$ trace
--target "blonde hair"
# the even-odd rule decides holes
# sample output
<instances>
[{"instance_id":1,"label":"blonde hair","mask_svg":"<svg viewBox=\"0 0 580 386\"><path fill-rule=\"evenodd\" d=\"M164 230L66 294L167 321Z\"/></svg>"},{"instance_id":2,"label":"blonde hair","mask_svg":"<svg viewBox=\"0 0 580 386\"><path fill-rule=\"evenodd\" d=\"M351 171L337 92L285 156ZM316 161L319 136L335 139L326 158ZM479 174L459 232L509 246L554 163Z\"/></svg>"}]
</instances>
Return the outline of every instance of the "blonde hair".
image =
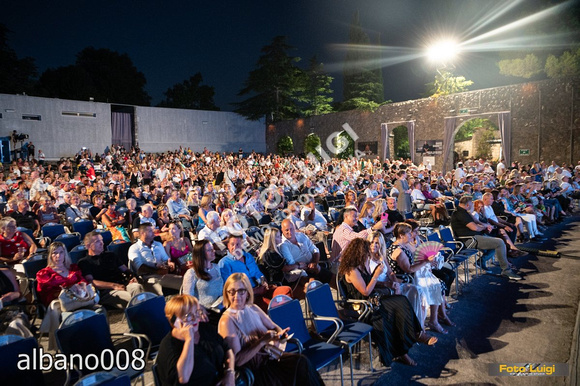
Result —
<instances>
[{"instance_id":1,"label":"blonde hair","mask_svg":"<svg viewBox=\"0 0 580 386\"><path fill-rule=\"evenodd\" d=\"M241 282L244 286L247 291L246 305L250 305L253 304L254 298L253 288L247 275L243 273L232 273L228 278L224 284L223 291L223 304L226 308L230 307L231 303L229 296L227 292L232 285L237 282Z\"/></svg>"},{"instance_id":2,"label":"blonde hair","mask_svg":"<svg viewBox=\"0 0 580 386\"><path fill-rule=\"evenodd\" d=\"M212 195L210 194L204 194L202 198L199 205L201 208L205 208L209 206L212 202Z\"/></svg>"},{"instance_id":3,"label":"blonde hair","mask_svg":"<svg viewBox=\"0 0 580 386\"><path fill-rule=\"evenodd\" d=\"M165 307L165 314L169 322L173 326L175 318L182 318L191 310L197 310L199 302L195 297L187 294L181 294L173 297L168 301Z\"/></svg>"},{"instance_id":4,"label":"blonde hair","mask_svg":"<svg viewBox=\"0 0 580 386\"><path fill-rule=\"evenodd\" d=\"M367 240L372 244L373 240L377 238L379 242L379 250L380 260L384 260L386 256L387 250L386 244L383 236L381 232L377 231L374 231L368 234ZM371 258L375 257L374 256L373 257L371 253Z\"/></svg>"},{"instance_id":5,"label":"blonde hair","mask_svg":"<svg viewBox=\"0 0 580 386\"><path fill-rule=\"evenodd\" d=\"M381 198L382 199L378 199L374 202L375 204L375 209L372 216L376 221L379 221L381 216L383 213L383 205L386 206L386 200Z\"/></svg>"},{"instance_id":6,"label":"blonde hair","mask_svg":"<svg viewBox=\"0 0 580 386\"><path fill-rule=\"evenodd\" d=\"M10 217L5 217L1 219L0 220L0 232L4 232L7 226L11 223L12 223L16 224L16 220L14 218Z\"/></svg>"},{"instance_id":7,"label":"blonde hair","mask_svg":"<svg viewBox=\"0 0 580 386\"><path fill-rule=\"evenodd\" d=\"M261 262L264 254L269 250L272 250L279 253L276 243L276 236L280 231L276 228L271 227L267 228L264 234L264 238L263 243L258 255Z\"/></svg>"},{"instance_id":8,"label":"blonde hair","mask_svg":"<svg viewBox=\"0 0 580 386\"><path fill-rule=\"evenodd\" d=\"M360 212L362 216L367 217L368 215L368 211L371 207L372 208L374 209L375 207L374 203L370 201L366 201L363 206Z\"/></svg>"},{"instance_id":9,"label":"blonde hair","mask_svg":"<svg viewBox=\"0 0 580 386\"><path fill-rule=\"evenodd\" d=\"M65 245L61 242L56 241L51 243L48 249L47 264L47 266L53 268L55 267L55 263L52 257L53 252L58 248L62 248L64 250L64 254L65 258L64 261L64 265L66 268L70 268L71 262L71 260L69 254Z\"/></svg>"}]
</instances>

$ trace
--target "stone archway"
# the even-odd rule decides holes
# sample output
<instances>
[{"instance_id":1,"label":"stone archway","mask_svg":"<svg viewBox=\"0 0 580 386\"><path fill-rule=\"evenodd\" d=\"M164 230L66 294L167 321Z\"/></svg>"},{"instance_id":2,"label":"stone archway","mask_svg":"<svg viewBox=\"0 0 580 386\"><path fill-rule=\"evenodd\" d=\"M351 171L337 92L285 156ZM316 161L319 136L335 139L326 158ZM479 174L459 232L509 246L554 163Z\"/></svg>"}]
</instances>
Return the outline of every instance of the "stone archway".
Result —
<instances>
[{"instance_id":1,"label":"stone archway","mask_svg":"<svg viewBox=\"0 0 580 386\"><path fill-rule=\"evenodd\" d=\"M501 111L499 112L494 112L456 116L452 117L445 117L443 153L443 171L445 172L454 168L453 159L454 139L456 134L465 123L477 118L483 118L488 119L493 122L496 121L501 135L501 158L505 159L507 165L511 162L511 112L507 111Z\"/></svg>"},{"instance_id":2,"label":"stone archway","mask_svg":"<svg viewBox=\"0 0 580 386\"><path fill-rule=\"evenodd\" d=\"M394 143L392 135L394 129L400 126L406 126L408 131L409 147L411 160L414 161L415 159L414 143L415 133L415 120L410 120L406 121L387 122L381 124L381 132L382 154L382 159L392 158L395 154Z\"/></svg>"}]
</instances>

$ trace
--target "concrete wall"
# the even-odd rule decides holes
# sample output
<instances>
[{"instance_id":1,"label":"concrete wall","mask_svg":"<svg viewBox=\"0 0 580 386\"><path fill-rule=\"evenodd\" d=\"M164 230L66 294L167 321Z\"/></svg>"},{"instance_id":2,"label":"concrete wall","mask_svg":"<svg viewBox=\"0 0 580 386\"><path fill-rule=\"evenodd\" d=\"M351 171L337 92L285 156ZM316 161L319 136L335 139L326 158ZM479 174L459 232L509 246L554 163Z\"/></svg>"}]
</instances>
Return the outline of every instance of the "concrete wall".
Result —
<instances>
[{"instance_id":1,"label":"concrete wall","mask_svg":"<svg viewBox=\"0 0 580 386\"><path fill-rule=\"evenodd\" d=\"M246 153L254 150L258 152L265 152L266 148L265 141L265 127L263 123L248 120L232 112L200 111L177 109L142 107L137 107L136 111L137 119L137 139L142 149L151 152L159 152L171 149L176 149L180 146L190 147L195 151L201 151L205 147L213 151L238 151L241 147Z\"/></svg>"},{"instance_id":2,"label":"concrete wall","mask_svg":"<svg viewBox=\"0 0 580 386\"><path fill-rule=\"evenodd\" d=\"M14 129L19 133L29 134L29 141L33 142L37 151L41 148L49 159L58 158L75 154L84 146L102 152L106 146L111 144L111 113L110 104L24 96L0 94L0 136L9 136ZM94 114L94 117L62 115L63 112L74 112ZM23 114L40 115L40 121L22 119Z\"/></svg>"},{"instance_id":3,"label":"concrete wall","mask_svg":"<svg viewBox=\"0 0 580 386\"><path fill-rule=\"evenodd\" d=\"M301 153L303 149L304 137L314 131L320 136L324 149L326 140L334 131L342 131L342 125L347 122L359 137L358 141L379 141L379 149L383 148L381 141L381 123L394 123L387 126L390 130L402 123L397 123L415 120L415 141L430 140L443 140L445 117L457 116L457 129L463 122L476 118L488 118L497 124L497 112L511 111L512 140L510 148L512 160L527 163L540 159L576 163L580 158L580 100L579 79L556 79L473 91L435 98L428 98L384 105L374 112L349 111L277 123L268 127L266 137L268 152L275 152L278 139L287 134L293 139L296 153ZM435 156L436 168L442 168L443 156ZM530 149L530 156L519 156L519 149ZM464 108L472 111L471 115L460 113ZM417 155L416 162L421 162L421 157ZM383 157L382 150L379 150L379 156ZM447 166L451 166L452 155Z\"/></svg>"},{"instance_id":4,"label":"concrete wall","mask_svg":"<svg viewBox=\"0 0 580 386\"><path fill-rule=\"evenodd\" d=\"M49 160L71 156L84 147L101 152L112 143L111 104L34 97L17 95L0 94L0 136L10 136L13 130L30 135L29 141L35 144L36 150L42 149ZM205 147L212 151L237 151L240 147L247 152L254 151L262 152L266 151L264 123L249 121L232 112L221 112L158 108L137 106L135 113L136 139L142 149L148 152L159 152L176 149L180 146L189 147L195 150L201 150ZM41 120L26 120L21 117L26 114L39 115ZM79 112L80 116L63 115L63 112ZM86 112L89 116L81 116Z\"/></svg>"}]
</instances>

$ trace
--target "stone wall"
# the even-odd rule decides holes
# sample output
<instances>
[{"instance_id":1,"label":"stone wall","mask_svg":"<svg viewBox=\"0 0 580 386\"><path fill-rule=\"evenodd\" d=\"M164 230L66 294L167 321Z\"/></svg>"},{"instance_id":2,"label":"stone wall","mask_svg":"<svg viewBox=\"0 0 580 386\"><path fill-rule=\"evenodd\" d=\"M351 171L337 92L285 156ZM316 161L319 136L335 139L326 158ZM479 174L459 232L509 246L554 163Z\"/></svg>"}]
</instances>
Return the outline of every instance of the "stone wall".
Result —
<instances>
[{"instance_id":1,"label":"stone wall","mask_svg":"<svg viewBox=\"0 0 580 386\"><path fill-rule=\"evenodd\" d=\"M334 132L342 131L342 125L348 123L359 137L357 142L379 141L379 156L384 158L383 145L381 138L381 124L389 123L388 130L410 121L415 121L415 141L436 140L443 140L445 117L457 117L456 131L462 123L475 118L488 118L497 124L497 112L511 112L511 141L510 152L512 161L517 161L528 164L537 159L576 163L580 158L580 100L579 79L559 79L520 84L472 91L436 98L427 98L385 105L373 112L350 111L280 122L269 126L266 133L267 152L275 152L278 139L282 136L289 135L294 141L295 153L303 153L304 137L313 132L319 135L324 149L328 149L325 143L327 138ZM435 157L437 169L442 167L443 155ZM520 150L529 150L529 155L520 155ZM451 167L452 157L450 155L447 167ZM421 156L417 154L416 163L421 162Z\"/></svg>"}]
</instances>

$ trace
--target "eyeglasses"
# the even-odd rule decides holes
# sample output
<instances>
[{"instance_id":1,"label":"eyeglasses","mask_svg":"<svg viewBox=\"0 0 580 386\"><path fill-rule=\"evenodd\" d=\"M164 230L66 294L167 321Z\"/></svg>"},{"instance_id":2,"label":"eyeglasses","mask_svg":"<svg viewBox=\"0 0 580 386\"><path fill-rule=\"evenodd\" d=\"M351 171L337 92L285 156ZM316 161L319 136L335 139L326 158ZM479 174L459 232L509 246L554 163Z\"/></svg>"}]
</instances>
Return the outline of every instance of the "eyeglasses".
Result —
<instances>
[{"instance_id":1,"label":"eyeglasses","mask_svg":"<svg viewBox=\"0 0 580 386\"><path fill-rule=\"evenodd\" d=\"M194 321L200 319L203 315L203 311L199 309L192 313L186 313L183 318L183 320L185 320Z\"/></svg>"},{"instance_id":2,"label":"eyeglasses","mask_svg":"<svg viewBox=\"0 0 580 386\"><path fill-rule=\"evenodd\" d=\"M227 291L226 291L228 295L233 297L237 294L241 295L239 296L244 296L248 292L247 289L243 288L235 290L236 289L231 289Z\"/></svg>"}]
</instances>

